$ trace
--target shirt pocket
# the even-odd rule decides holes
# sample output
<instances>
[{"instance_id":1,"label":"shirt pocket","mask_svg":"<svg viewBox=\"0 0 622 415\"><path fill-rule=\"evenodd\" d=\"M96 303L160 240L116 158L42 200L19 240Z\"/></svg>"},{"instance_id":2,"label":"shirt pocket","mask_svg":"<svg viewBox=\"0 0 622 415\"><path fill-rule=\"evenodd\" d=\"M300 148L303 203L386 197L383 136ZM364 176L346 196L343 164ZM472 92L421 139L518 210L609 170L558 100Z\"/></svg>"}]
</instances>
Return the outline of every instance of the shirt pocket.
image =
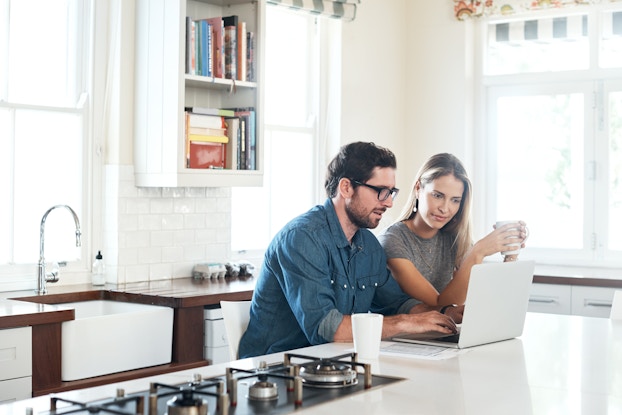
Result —
<instances>
[{"instance_id":1,"label":"shirt pocket","mask_svg":"<svg viewBox=\"0 0 622 415\"><path fill-rule=\"evenodd\" d=\"M376 290L382 283L382 276L378 275L368 275L357 278L356 283L354 312L367 312L370 308L374 299Z\"/></svg>"},{"instance_id":2,"label":"shirt pocket","mask_svg":"<svg viewBox=\"0 0 622 415\"><path fill-rule=\"evenodd\" d=\"M382 284L382 276L378 275L373 275L367 276L357 278L356 284L357 286L357 290L360 291L367 292L371 291L373 293L376 288Z\"/></svg>"}]
</instances>

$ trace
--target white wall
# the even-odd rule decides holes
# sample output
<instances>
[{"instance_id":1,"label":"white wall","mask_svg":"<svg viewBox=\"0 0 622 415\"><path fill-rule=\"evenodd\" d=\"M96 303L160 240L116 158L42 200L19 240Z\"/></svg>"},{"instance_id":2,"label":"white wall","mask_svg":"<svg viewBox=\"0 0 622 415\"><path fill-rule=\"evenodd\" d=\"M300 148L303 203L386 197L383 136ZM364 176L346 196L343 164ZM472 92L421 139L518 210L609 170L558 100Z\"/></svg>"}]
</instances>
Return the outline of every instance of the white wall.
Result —
<instances>
[{"instance_id":1,"label":"white wall","mask_svg":"<svg viewBox=\"0 0 622 415\"><path fill-rule=\"evenodd\" d=\"M413 178L419 166L429 155L443 151L451 152L462 158L469 169L471 141L469 118L470 96L468 75L471 57L467 23L454 20L452 1L398 0L365 0L359 5L356 21L342 24L342 59L341 144L358 140L373 141L394 150L398 159L398 186L402 191L393 209L388 212L379 229L389 225L397 216L407 198ZM105 237L104 251L111 273L109 281L122 283L188 276L192 265L204 258L216 259L228 256L229 239L221 225L230 223L230 213L223 208L230 202L230 192L213 189L197 194L191 189L137 189L132 184L132 119L131 114L133 66L132 49L133 39L134 1L126 0L111 7L113 26L123 41L113 38L110 50L117 57L110 69L109 97L114 101L107 110L115 113L108 114L110 126L107 139ZM213 223L181 223L179 213L196 205L211 209L216 206L220 215L220 226ZM167 232L192 239L192 244L186 239L182 250L174 237L164 238Z\"/></svg>"},{"instance_id":2,"label":"white wall","mask_svg":"<svg viewBox=\"0 0 622 415\"><path fill-rule=\"evenodd\" d=\"M453 15L453 3L448 0L437 1L415 0L365 0L359 5L356 20L343 25L343 37L342 142L358 139L372 140L393 150L398 158L398 187L402 190L394 207L381 226L386 226L398 215L407 198L416 172L425 159L435 153L450 152L462 159L472 176L472 130L470 109L472 105L472 39L470 23L457 21Z\"/></svg>"}]
</instances>

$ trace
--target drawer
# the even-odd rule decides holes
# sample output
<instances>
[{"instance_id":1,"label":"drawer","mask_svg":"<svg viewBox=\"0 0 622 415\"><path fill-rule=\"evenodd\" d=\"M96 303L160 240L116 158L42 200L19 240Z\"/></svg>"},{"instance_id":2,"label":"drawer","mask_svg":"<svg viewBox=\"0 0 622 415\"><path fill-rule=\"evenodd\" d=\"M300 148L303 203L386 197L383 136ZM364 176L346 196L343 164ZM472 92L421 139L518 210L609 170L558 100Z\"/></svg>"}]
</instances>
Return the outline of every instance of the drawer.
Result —
<instances>
[{"instance_id":1,"label":"drawer","mask_svg":"<svg viewBox=\"0 0 622 415\"><path fill-rule=\"evenodd\" d=\"M528 311L533 312L560 314L571 314L571 285L565 285L549 284L533 283L531 289L529 301Z\"/></svg>"},{"instance_id":2,"label":"drawer","mask_svg":"<svg viewBox=\"0 0 622 415\"><path fill-rule=\"evenodd\" d=\"M573 286L572 291L572 314L593 317L602 317L609 318L611 310L615 288L580 286Z\"/></svg>"},{"instance_id":3,"label":"drawer","mask_svg":"<svg viewBox=\"0 0 622 415\"><path fill-rule=\"evenodd\" d=\"M3 329L0 330L0 380L14 379L32 375L32 331L31 327L21 327L23 328Z\"/></svg>"},{"instance_id":4,"label":"drawer","mask_svg":"<svg viewBox=\"0 0 622 415\"><path fill-rule=\"evenodd\" d=\"M228 346L228 344L224 322L223 318L218 320L205 320L205 347L219 347Z\"/></svg>"},{"instance_id":5,"label":"drawer","mask_svg":"<svg viewBox=\"0 0 622 415\"><path fill-rule=\"evenodd\" d=\"M0 381L0 404L17 401L17 400L28 399L32 397L32 377L26 377L2 381Z\"/></svg>"}]
</instances>

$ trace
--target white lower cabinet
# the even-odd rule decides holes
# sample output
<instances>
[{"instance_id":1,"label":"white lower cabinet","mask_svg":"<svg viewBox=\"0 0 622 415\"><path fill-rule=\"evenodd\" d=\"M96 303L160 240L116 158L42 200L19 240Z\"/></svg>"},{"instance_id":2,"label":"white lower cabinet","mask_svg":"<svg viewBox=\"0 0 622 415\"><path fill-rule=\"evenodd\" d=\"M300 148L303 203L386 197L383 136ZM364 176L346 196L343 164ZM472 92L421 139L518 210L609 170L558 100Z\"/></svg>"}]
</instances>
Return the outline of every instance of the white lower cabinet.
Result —
<instances>
[{"instance_id":1,"label":"white lower cabinet","mask_svg":"<svg viewBox=\"0 0 622 415\"><path fill-rule=\"evenodd\" d=\"M204 318L205 328L204 326L205 339L204 358L210 360L213 364L226 362L230 361L229 354L229 350L224 321L221 308L204 309Z\"/></svg>"},{"instance_id":2,"label":"white lower cabinet","mask_svg":"<svg viewBox=\"0 0 622 415\"><path fill-rule=\"evenodd\" d=\"M571 313L574 315L578 315L594 317L602 317L609 318L613 300L614 293L616 289L604 287L572 286L572 308Z\"/></svg>"},{"instance_id":3,"label":"white lower cabinet","mask_svg":"<svg viewBox=\"0 0 622 415\"><path fill-rule=\"evenodd\" d=\"M537 312L559 314L568 314L592 317L601 317L608 318L610 314L613 297L616 288L553 284L533 283L530 295L528 311L533 312Z\"/></svg>"},{"instance_id":4,"label":"white lower cabinet","mask_svg":"<svg viewBox=\"0 0 622 415\"><path fill-rule=\"evenodd\" d=\"M22 328L0 329L0 403L9 402L32 397L32 331L31 327L20 327Z\"/></svg>"},{"instance_id":5,"label":"white lower cabinet","mask_svg":"<svg viewBox=\"0 0 622 415\"><path fill-rule=\"evenodd\" d=\"M530 294L528 311L537 312L559 314L571 314L571 285L566 285L548 284L534 283Z\"/></svg>"}]
</instances>

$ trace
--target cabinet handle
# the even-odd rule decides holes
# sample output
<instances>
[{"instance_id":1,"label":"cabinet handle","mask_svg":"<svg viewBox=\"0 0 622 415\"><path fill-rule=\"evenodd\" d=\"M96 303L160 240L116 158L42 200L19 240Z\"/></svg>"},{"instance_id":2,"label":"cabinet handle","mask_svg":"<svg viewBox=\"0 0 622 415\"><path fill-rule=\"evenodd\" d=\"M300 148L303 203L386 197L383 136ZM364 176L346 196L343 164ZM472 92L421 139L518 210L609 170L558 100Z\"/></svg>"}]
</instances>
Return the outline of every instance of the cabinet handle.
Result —
<instances>
[{"instance_id":1,"label":"cabinet handle","mask_svg":"<svg viewBox=\"0 0 622 415\"><path fill-rule=\"evenodd\" d=\"M538 303L544 303L548 304L555 303L556 301L555 299L549 298L531 298L530 297L529 302Z\"/></svg>"},{"instance_id":2,"label":"cabinet handle","mask_svg":"<svg viewBox=\"0 0 622 415\"><path fill-rule=\"evenodd\" d=\"M594 301L590 300L585 300L584 304L585 304L586 307L592 306L593 307L603 307L610 308L612 307L612 303L611 302L607 302L595 300Z\"/></svg>"}]
</instances>

